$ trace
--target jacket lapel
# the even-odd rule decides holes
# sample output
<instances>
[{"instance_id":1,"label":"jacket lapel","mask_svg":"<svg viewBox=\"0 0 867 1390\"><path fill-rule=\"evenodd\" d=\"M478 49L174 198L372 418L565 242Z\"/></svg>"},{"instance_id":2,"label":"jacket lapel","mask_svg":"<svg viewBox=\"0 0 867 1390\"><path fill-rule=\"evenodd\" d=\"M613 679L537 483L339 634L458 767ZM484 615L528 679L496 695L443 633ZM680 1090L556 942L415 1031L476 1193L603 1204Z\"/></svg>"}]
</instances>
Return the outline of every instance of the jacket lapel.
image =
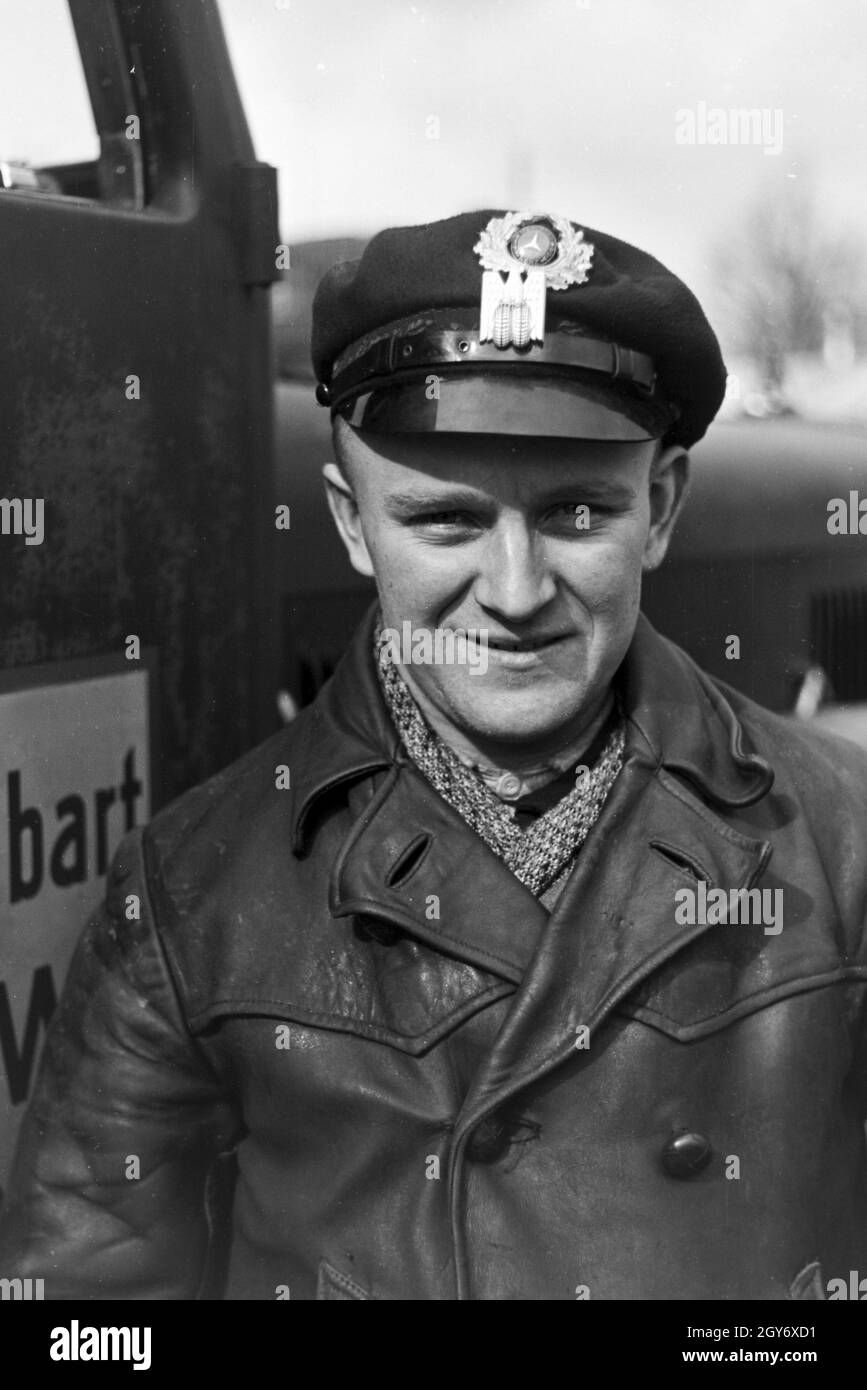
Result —
<instances>
[{"instance_id":1,"label":"jacket lapel","mask_svg":"<svg viewBox=\"0 0 867 1390\"><path fill-rule=\"evenodd\" d=\"M675 922L676 892L703 877L710 887L738 888L750 886L768 861L770 845L734 832L666 774L635 757L627 762L552 914L493 1049L473 1081L456 1128L457 1142L488 1110L569 1057L579 1042L579 1029L589 1029L589 1055L600 1025L620 1000L666 960L712 927L701 924L684 926Z\"/></svg>"},{"instance_id":2,"label":"jacket lapel","mask_svg":"<svg viewBox=\"0 0 867 1390\"><path fill-rule=\"evenodd\" d=\"M436 948L519 984L533 956L548 917L547 910L407 761L397 762L356 824L334 868L329 906L333 915L371 914L391 922Z\"/></svg>"}]
</instances>

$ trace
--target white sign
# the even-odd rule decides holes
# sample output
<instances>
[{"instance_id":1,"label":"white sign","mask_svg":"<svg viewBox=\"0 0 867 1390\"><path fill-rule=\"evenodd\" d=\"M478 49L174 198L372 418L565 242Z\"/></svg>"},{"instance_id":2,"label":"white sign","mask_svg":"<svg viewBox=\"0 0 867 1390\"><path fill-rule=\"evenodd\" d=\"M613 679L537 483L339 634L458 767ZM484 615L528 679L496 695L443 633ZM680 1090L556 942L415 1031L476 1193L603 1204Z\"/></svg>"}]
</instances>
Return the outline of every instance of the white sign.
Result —
<instances>
[{"instance_id":1,"label":"white sign","mask_svg":"<svg viewBox=\"0 0 867 1390\"><path fill-rule=\"evenodd\" d=\"M150 675L147 665L109 658L14 671L0 675L0 1187L5 1186L18 1126L32 1089L47 1024L54 1009L75 943L86 921L103 896L105 876L113 852L128 829L149 819L151 798L149 721Z\"/></svg>"}]
</instances>

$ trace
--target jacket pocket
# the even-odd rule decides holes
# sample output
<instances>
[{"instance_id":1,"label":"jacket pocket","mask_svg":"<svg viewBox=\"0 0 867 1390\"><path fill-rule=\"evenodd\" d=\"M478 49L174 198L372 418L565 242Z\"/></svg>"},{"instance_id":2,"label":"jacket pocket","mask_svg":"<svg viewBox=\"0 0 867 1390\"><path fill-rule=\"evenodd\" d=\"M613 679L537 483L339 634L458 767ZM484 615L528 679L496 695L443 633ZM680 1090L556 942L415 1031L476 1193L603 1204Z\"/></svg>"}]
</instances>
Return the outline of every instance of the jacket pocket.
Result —
<instances>
[{"instance_id":1,"label":"jacket pocket","mask_svg":"<svg viewBox=\"0 0 867 1390\"><path fill-rule=\"evenodd\" d=\"M412 1055L420 1055L482 1010L516 991L513 982L500 979L465 962L441 955L379 919L356 916L310 934L293 955L285 946L282 953L250 952L245 942L246 957L227 967L220 993L204 1000L188 1018L191 1032L204 1035L222 1019L264 1017L309 1028L343 1032L388 1045Z\"/></svg>"},{"instance_id":2,"label":"jacket pocket","mask_svg":"<svg viewBox=\"0 0 867 1390\"><path fill-rule=\"evenodd\" d=\"M613 1013L643 1023L680 1042L694 1042L711 1035L755 1013L795 996L853 982L857 985L864 974L864 967L839 967L807 973L793 965L792 974L769 979L745 966L737 973L730 971L728 962L702 962L698 965L678 959L666 966L618 1004Z\"/></svg>"},{"instance_id":3,"label":"jacket pocket","mask_svg":"<svg viewBox=\"0 0 867 1390\"><path fill-rule=\"evenodd\" d=\"M339 1300L344 1301L371 1300L375 1301L374 1297L349 1276L336 1269L327 1260L322 1260L319 1265L316 1300Z\"/></svg>"}]
</instances>

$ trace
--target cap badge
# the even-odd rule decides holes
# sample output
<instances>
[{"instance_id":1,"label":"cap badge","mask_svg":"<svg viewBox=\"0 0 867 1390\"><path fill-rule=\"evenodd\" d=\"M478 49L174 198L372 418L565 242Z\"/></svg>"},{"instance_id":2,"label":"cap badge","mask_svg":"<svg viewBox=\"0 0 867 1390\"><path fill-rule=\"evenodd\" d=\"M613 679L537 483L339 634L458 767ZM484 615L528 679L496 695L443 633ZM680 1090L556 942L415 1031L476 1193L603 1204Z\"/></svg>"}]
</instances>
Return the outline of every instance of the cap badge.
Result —
<instances>
[{"instance_id":1,"label":"cap badge","mask_svg":"<svg viewBox=\"0 0 867 1390\"><path fill-rule=\"evenodd\" d=\"M480 319L480 342L493 341L496 347L526 347L531 341L543 343L547 289L559 290L587 282L591 268L594 247L584 240L583 230L574 229L568 220L543 214L510 212L501 218L492 218L482 232L474 248L483 268Z\"/></svg>"}]
</instances>

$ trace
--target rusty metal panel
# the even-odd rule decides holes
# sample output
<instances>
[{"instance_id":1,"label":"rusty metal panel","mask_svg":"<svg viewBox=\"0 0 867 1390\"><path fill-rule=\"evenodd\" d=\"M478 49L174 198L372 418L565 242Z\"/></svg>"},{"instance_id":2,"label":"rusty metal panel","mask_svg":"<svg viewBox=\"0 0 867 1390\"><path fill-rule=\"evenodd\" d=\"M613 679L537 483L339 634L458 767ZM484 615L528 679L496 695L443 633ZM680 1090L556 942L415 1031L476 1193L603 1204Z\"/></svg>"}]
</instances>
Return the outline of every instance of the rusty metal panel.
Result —
<instances>
[{"instance_id":1,"label":"rusty metal panel","mask_svg":"<svg viewBox=\"0 0 867 1390\"><path fill-rule=\"evenodd\" d=\"M255 160L215 7L209 0L102 1L73 7L85 70L103 89L111 79L104 34L115 34L117 79L134 68L134 90L95 109L103 155L98 169L51 169L65 193L16 188L0 191L0 305L0 418L3 497L44 499L44 541L37 545L11 534L0 537L0 669L123 650L125 636L134 633L158 653L160 672L159 728L163 798L171 796L229 761L273 727L276 647L271 591L272 493L271 360L267 282L278 239L273 172ZM106 156L119 148L118 113L131 102L140 121L143 206L131 208L128 188L99 177Z\"/></svg>"}]
</instances>

